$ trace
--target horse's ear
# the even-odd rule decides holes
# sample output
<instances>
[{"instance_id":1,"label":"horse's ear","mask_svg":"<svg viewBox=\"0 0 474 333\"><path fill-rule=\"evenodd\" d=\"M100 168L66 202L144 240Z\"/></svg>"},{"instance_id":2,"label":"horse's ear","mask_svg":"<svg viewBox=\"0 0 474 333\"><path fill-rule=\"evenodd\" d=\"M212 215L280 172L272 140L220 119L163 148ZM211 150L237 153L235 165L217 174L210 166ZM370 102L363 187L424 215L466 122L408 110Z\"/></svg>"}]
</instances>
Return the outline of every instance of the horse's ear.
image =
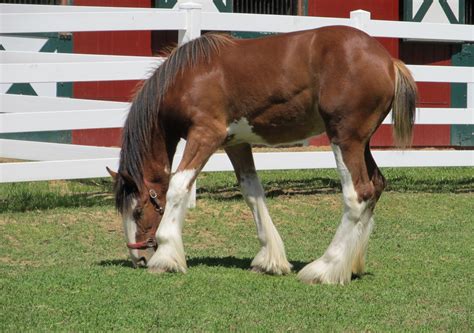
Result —
<instances>
[{"instance_id":1,"label":"horse's ear","mask_svg":"<svg viewBox=\"0 0 474 333\"><path fill-rule=\"evenodd\" d=\"M130 186L136 187L135 183L133 179L127 172L123 171L113 172L110 168L106 167L107 172L111 175L111 176L116 182L120 177L124 182L124 183Z\"/></svg>"},{"instance_id":2,"label":"horse's ear","mask_svg":"<svg viewBox=\"0 0 474 333\"><path fill-rule=\"evenodd\" d=\"M108 167L106 167L106 169L107 171L114 180L117 180L118 173L113 171Z\"/></svg>"},{"instance_id":3,"label":"horse's ear","mask_svg":"<svg viewBox=\"0 0 474 333\"><path fill-rule=\"evenodd\" d=\"M118 173L119 175L127 185L134 187L137 187L133 179L128 172L124 171L119 171Z\"/></svg>"}]
</instances>

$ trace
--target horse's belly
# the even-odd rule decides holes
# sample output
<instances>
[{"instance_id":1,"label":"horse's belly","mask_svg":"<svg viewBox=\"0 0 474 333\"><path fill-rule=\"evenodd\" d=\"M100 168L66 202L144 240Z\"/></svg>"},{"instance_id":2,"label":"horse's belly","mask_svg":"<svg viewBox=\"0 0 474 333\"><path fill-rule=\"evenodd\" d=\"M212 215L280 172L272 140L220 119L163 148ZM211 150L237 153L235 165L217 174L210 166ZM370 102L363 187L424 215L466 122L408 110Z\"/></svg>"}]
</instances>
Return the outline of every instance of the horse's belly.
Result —
<instances>
[{"instance_id":1,"label":"horse's belly","mask_svg":"<svg viewBox=\"0 0 474 333\"><path fill-rule=\"evenodd\" d=\"M270 146L291 144L300 142L312 136L318 135L325 132L324 122L317 111L314 110L303 115L284 115L280 116L276 115L265 117L265 114L250 120L244 117L235 120L228 125L226 145L233 145L241 143L261 144Z\"/></svg>"}]
</instances>

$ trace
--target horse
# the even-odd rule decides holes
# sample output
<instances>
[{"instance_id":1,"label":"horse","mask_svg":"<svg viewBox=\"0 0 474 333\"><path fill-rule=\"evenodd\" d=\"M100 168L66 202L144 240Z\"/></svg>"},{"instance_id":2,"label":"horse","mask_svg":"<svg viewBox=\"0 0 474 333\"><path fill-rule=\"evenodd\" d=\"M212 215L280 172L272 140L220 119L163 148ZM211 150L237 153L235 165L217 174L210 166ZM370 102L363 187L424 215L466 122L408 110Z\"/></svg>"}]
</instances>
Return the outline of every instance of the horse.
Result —
<instances>
[{"instance_id":1,"label":"horse","mask_svg":"<svg viewBox=\"0 0 474 333\"><path fill-rule=\"evenodd\" d=\"M373 211L387 183L373 158L369 146L370 138L391 110L395 141L402 148L411 143L417 95L416 85L407 67L399 60L394 59L375 39L356 29L342 26L332 26L253 39L236 39L224 34L205 34L173 50L165 60L142 85L135 95L123 129L119 168L117 172L108 169L114 180L115 205L122 218L130 256L135 267L147 267L150 272L187 272L182 234L191 186L209 158L218 148L223 148L231 161L243 196L253 215L261 248L251 263L253 271L277 275L289 274L293 267L288 260L282 239L273 223L266 205L264 191L257 175L252 154L252 144L277 146L294 143L326 132L333 151L341 181L344 206L342 220L328 248L320 258L306 265L296 276L305 283L347 284L353 275L364 274L368 240L374 225ZM187 140L182 158L175 172L171 173L173 158L180 138Z\"/></svg>"}]
</instances>

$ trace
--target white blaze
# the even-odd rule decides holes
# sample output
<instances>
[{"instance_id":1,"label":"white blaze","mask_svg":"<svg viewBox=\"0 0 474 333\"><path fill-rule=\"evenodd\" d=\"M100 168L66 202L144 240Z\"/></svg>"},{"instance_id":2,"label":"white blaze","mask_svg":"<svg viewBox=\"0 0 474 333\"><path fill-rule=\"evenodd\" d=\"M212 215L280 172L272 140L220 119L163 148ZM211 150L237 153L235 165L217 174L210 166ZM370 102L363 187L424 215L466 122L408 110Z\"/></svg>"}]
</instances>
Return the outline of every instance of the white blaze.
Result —
<instances>
[{"instance_id":1,"label":"white blaze","mask_svg":"<svg viewBox=\"0 0 474 333\"><path fill-rule=\"evenodd\" d=\"M123 225L126 239L127 243L136 243L136 238L137 226L136 222L133 217L133 212L137 204L136 199L133 199L130 207L126 210L122 216ZM132 261L136 262L139 258L138 257L138 250L134 249L129 249Z\"/></svg>"}]
</instances>

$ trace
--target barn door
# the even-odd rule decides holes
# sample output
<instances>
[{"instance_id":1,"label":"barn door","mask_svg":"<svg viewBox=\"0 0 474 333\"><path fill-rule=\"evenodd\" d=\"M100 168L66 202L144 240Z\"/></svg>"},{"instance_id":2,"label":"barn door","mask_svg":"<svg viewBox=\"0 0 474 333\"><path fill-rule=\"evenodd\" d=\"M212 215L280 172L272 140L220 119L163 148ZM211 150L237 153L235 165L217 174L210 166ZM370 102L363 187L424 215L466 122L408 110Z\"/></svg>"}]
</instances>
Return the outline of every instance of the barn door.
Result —
<instances>
[{"instance_id":1,"label":"barn door","mask_svg":"<svg viewBox=\"0 0 474 333\"><path fill-rule=\"evenodd\" d=\"M306 15L306 6L307 0L237 0L233 0L233 12L236 13L264 14L279 15ZM251 32L232 32L232 35L238 38L255 38L271 34L273 33Z\"/></svg>"},{"instance_id":2,"label":"barn door","mask_svg":"<svg viewBox=\"0 0 474 333\"><path fill-rule=\"evenodd\" d=\"M461 24L466 24L470 21L468 13L471 9L470 1L462 0L403 0L403 20L408 21L430 23ZM401 40L400 58L409 64L454 66L462 63L466 66L466 53L461 43L434 42L414 40ZM466 85L445 83L418 83L419 91L419 107L462 107L466 102ZM439 146L460 145L466 141L467 126L435 125L419 125L415 127L414 145L421 146Z\"/></svg>"},{"instance_id":3,"label":"barn door","mask_svg":"<svg viewBox=\"0 0 474 333\"><path fill-rule=\"evenodd\" d=\"M15 51L43 52L60 53L72 53L72 38L70 34L58 33L30 33L28 34L7 34L0 36L0 50ZM72 83L59 82L57 83L26 83L4 84L0 85L0 93L40 96L57 97L72 97ZM46 142L71 143L71 131L44 131L42 132L16 133L9 133L1 134L0 138L7 139L37 141ZM30 1L30 3L50 4L46 1ZM10 1L7 3L18 3L18 1Z\"/></svg>"},{"instance_id":4,"label":"barn door","mask_svg":"<svg viewBox=\"0 0 474 333\"><path fill-rule=\"evenodd\" d=\"M474 125L451 125L451 145L456 146L474 146ZM463 83L451 83L451 107L456 108L467 108L467 84ZM467 66L474 67L474 44L464 44L460 52L456 54L452 57L452 66Z\"/></svg>"}]
</instances>

